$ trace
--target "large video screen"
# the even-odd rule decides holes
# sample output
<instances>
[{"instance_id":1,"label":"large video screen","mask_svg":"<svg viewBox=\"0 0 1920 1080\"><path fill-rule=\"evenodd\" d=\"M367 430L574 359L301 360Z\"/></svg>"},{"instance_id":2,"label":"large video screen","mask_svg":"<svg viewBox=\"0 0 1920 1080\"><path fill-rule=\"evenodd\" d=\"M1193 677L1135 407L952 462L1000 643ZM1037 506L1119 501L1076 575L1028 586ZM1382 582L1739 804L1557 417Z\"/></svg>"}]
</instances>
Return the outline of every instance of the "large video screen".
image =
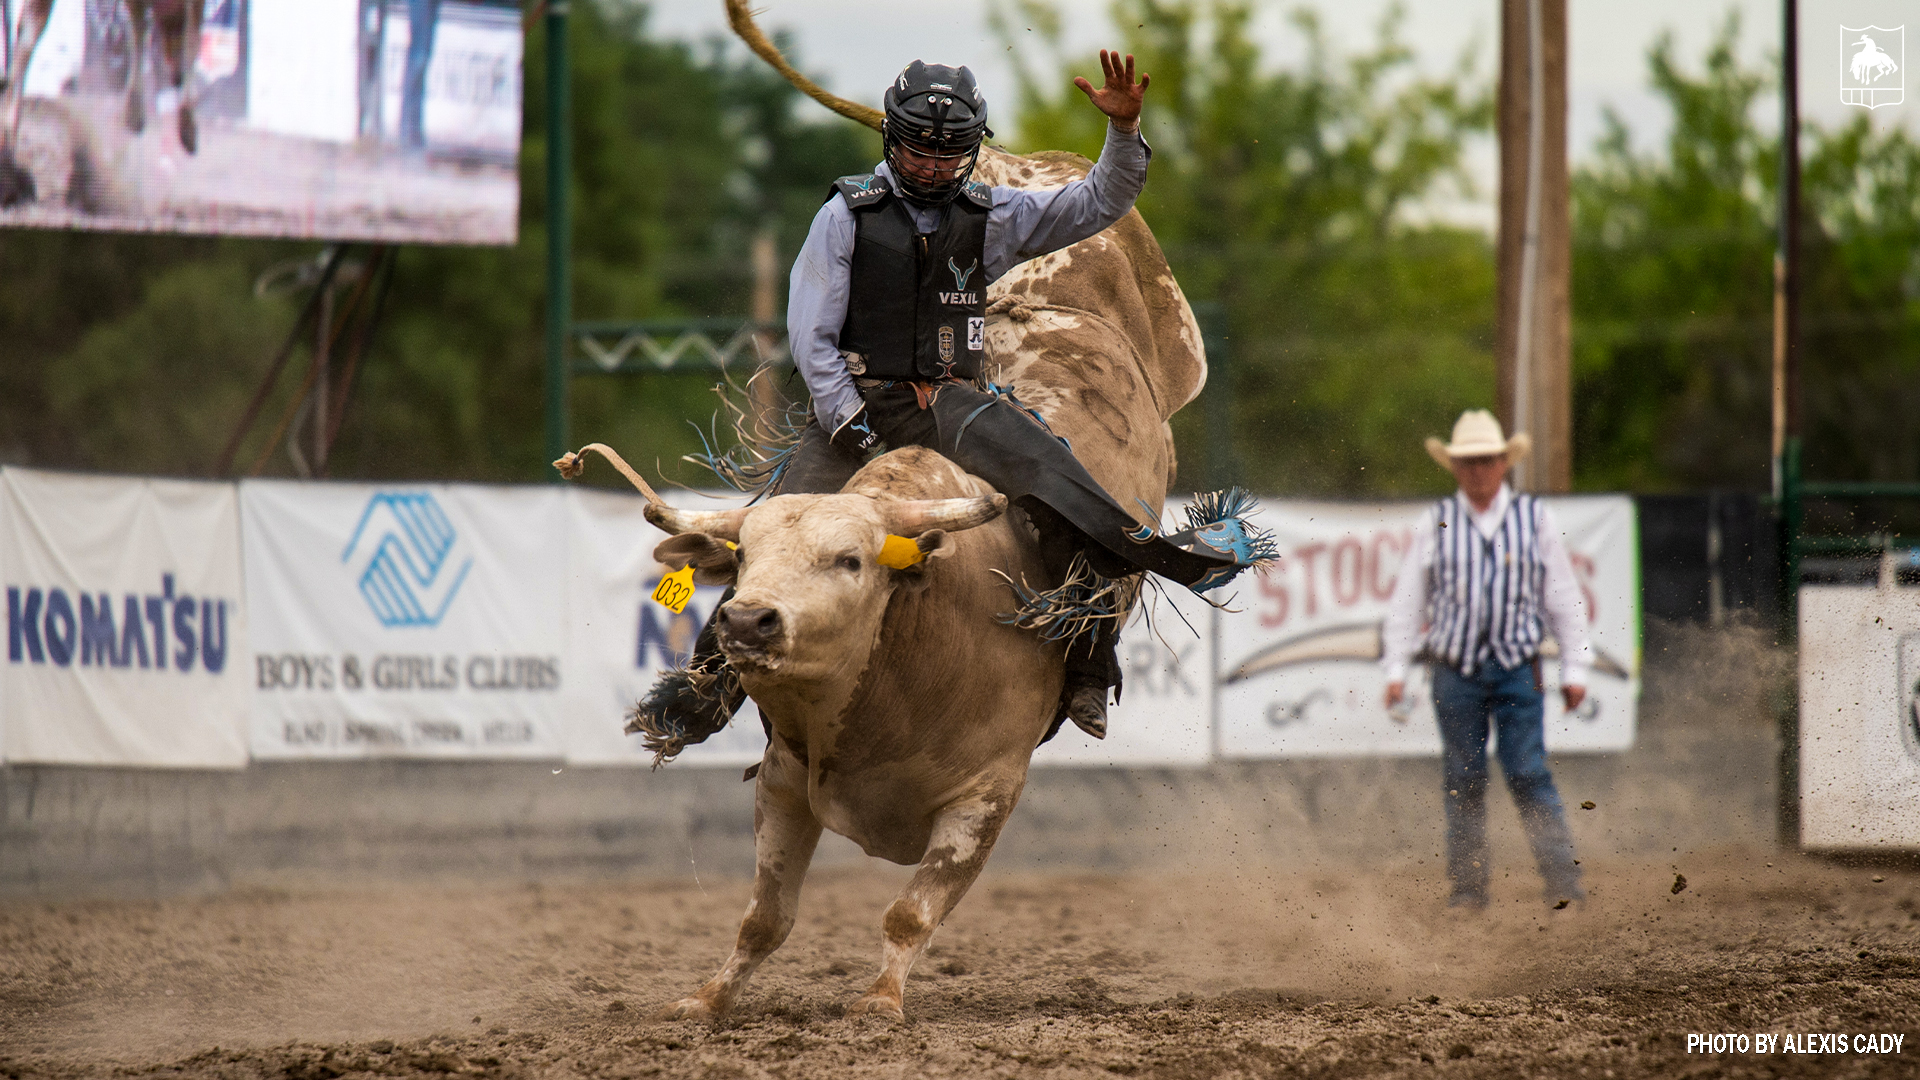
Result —
<instances>
[{"instance_id":1,"label":"large video screen","mask_svg":"<svg viewBox=\"0 0 1920 1080\"><path fill-rule=\"evenodd\" d=\"M451 244L507 244L516 239L523 35L517 0L0 0L5 32L5 88L0 93L0 226L154 231Z\"/></svg>"}]
</instances>

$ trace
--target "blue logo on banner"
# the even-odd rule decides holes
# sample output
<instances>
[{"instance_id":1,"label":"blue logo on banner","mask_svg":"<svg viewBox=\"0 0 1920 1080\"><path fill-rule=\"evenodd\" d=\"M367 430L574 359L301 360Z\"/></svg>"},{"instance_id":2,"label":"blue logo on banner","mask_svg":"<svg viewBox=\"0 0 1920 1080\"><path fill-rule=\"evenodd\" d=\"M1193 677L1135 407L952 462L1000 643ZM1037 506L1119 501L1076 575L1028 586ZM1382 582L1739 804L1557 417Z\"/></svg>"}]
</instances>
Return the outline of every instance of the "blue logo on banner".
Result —
<instances>
[{"instance_id":1,"label":"blue logo on banner","mask_svg":"<svg viewBox=\"0 0 1920 1080\"><path fill-rule=\"evenodd\" d=\"M370 500L341 558L357 573L359 591L384 627L438 626L472 565L472 557L451 566L457 533L431 494L378 493Z\"/></svg>"}]
</instances>

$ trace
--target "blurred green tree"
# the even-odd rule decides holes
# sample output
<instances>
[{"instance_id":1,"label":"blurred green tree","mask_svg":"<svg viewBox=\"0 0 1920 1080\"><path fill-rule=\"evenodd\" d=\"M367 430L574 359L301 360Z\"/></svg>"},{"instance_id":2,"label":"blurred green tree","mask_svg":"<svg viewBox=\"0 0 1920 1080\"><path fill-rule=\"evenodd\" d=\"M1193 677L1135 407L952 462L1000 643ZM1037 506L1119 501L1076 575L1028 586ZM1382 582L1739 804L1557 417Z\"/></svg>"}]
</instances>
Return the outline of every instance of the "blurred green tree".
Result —
<instances>
[{"instance_id":1,"label":"blurred green tree","mask_svg":"<svg viewBox=\"0 0 1920 1080\"><path fill-rule=\"evenodd\" d=\"M1573 271L1576 469L1578 485L1588 489L1769 488L1774 263L1780 139L1761 125L1776 108L1770 69L1744 67L1738 59L1739 20L1730 13L1709 46L1700 71L1684 71L1666 34L1647 53L1651 85L1672 109L1673 127L1657 151L1637 151L1625 123L1612 113L1592 160L1575 172ZM1876 130L1864 114L1836 131L1809 124L1803 131L1802 361L1807 463L1812 474L1832 478L1914 479L1920 467L1920 303L1920 146L1900 128Z\"/></svg>"},{"instance_id":2,"label":"blurred green tree","mask_svg":"<svg viewBox=\"0 0 1920 1080\"><path fill-rule=\"evenodd\" d=\"M1154 77L1146 123L1156 162L1141 206L1191 299L1220 309L1233 380L1215 379L1206 393L1227 395L1239 481L1273 494L1400 495L1445 489L1417 442L1492 397L1493 253L1486 231L1444 222L1432 208L1474 196L1462 155L1491 128L1492 98L1470 50L1439 75L1420 71L1389 13L1369 49L1339 53L1307 9L1290 15L1304 58L1283 68L1268 61L1251 35L1252 0L1115 0L1118 38ZM1586 490L1766 486L1776 155L1768 72L1739 64L1730 17L1694 72L1662 37L1648 51L1650 82L1674 110L1664 144L1641 150L1617 116L1574 180L1575 483ZM832 176L867 169L879 153L871 131L823 116L757 60L712 42L698 47L652 39L641 3L603 0L574 6L576 311L583 319L747 312L752 237L772 230L782 277ZM0 461L205 476L295 311L287 298L253 298L247 286L265 268L315 250L296 242L7 230L0 244ZM335 476L528 480L540 477L545 166L543 43L537 26L528 42L520 242L507 248L407 248L332 464ZM1807 460L1815 476L1911 480L1920 473L1920 246L1920 142L1861 117L1842 128L1806 130L1804 335ZM1067 81L1094 63L1061 55L1059 15L1042 0L1002 0L993 15L1017 62L1010 146L1098 153L1101 120ZM684 376L575 380L573 428L699 484L704 474L670 464L698 442L686 422L714 412L707 380ZM1211 472L1203 401L1175 418L1185 483L1199 485ZM239 461L249 465L300 380L299 355Z\"/></svg>"},{"instance_id":3,"label":"blurred green tree","mask_svg":"<svg viewBox=\"0 0 1920 1080\"><path fill-rule=\"evenodd\" d=\"M856 124L820 118L778 77L721 49L655 40L649 33L644 3L601 0L572 6L576 316L584 319L746 313L751 278L746 246L755 230L776 229L782 276L831 177L867 168L878 154L877 139ZM253 299L248 285L266 268L315 252L312 243L11 230L0 239L0 419L0 462L206 476L296 312L288 299ZM331 465L332 476L521 480L542 479L545 152L543 23L536 22L527 42L519 241L501 248L409 247L401 252L383 323L366 360ZM686 422L715 410L708 379L680 375L576 379L571 423L577 436L618 444L638 461L671 461L700 444ZM254 460L298 385L307 359L303 344L237 459L242 470ZM268 462L269 475L289 471L284 453Z\"/></svg>"},{"instance_id":4,"label":"blurred green tree","mask_svg":"<svg viewBox=\"0 0 1920 1080\"><path fill-rule=\"evenodd\" d=\"M1492 404L1493 255L1484 231L1421 218L1421 211L1443 199L1474 194L1463 158L1468 143L1489 133L1494 107L1471 48L1441 75L1421 73L1398 33L1402 15L1397 6L1383 18L1371 49L1343 56L1329 43L1313 11L1301 7L1289 16L1305 55L1297 67L1272 68L1248 32L1255 5L1245 0L1115 0L1111 14L1122 45L1153 78L1143 122L1156 159L1139 206L1191 301L1223 309L1233 382L1211 381L1205 394L1229 394L1237 480L1260 491L1287 494L1410 494L1444 489L1446 480L1419 449L1422 436L1447 431L1460 409ZM996 27L1020 57L1016 146L1098 153L1105 126L1068 77L1098 68L1085 58L1062 60L1059 15L1045 0L1014 0L994 8ZM1197 486L1218 471L1206 458L1205 407L1197 402L1174 418L1184 485Z\"/></svg>"}]
</instances>

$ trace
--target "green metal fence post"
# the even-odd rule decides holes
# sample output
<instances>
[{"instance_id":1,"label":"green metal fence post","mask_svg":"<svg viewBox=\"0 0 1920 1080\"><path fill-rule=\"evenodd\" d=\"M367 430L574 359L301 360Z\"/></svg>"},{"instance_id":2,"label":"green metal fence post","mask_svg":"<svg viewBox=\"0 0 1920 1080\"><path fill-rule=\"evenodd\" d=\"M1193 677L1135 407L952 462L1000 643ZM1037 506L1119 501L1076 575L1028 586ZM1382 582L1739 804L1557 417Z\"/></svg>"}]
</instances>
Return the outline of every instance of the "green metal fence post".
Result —
<instances>
[{"instance_id":1,"label":"green metal fence post","mask_svg":"<svg viewBox=\"0 0 1920 1080\"><path fill-rule=\"evenodd\" d=\"M1795 434L1783 439L1780 474L1780 537L1782 641L1797 643L1798 621L1798 601L1804 508L1802 473L1802 439ZM1777 839L1783 846L1798 847L1800 834L1798 676L1797 668L1786 680L1783 697L1776 709L1779 756L1777 766L1776 817Z\"/></svg>"},{"instance_id":2,"label":"green metal fence post","mask_svg":"<svg viewBox=\"0 0 1920 1080\"><path fill-rule=\"evenodd\" d=\"M1781 545L1784 630L1791 640L1797 633L1798 594L1805 512L1802 470L1802 439L1798 436L1790 436L1784 439L1782 477L1782 530Z\"/></svg>"},{"instance_id":3,"label":"green metal fence post","mask_svg":"<svg viewBox=\"0 0 1920 1080\"><path fill-rule=\"evenodd\" d=\"M568 450L568 356L571 327L570 98L570 72L568 42L569 0L548 0L545 21L547 40L547 277L545 419L547 460L557 459ZM561 480L557 470L550 470L547 478L554 483Z\"/></svg>"}]
</instances>

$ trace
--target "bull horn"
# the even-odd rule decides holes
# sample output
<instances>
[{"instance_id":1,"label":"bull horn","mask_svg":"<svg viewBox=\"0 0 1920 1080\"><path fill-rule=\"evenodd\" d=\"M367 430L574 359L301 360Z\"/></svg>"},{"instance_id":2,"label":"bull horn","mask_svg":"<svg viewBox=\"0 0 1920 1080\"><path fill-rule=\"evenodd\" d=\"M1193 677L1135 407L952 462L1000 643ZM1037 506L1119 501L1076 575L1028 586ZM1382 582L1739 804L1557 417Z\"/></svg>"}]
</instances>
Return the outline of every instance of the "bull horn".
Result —
<instances>
[{"instance_id":1,"label":"bull horn","mask_svg":"<svg viewBox=\"0 0 1920 1080\"><path fill-rule=\"evenodd\" d=\"M836 113L879 131L882 127L883 114L880 110L858 104L829 93L792 67L777 48L757 26L746 0L725 0L730 24L735 33L757 54L800 91Z\"/></svg>"},{"instance_id":2,"label":"bull horn","mask_svg":"<svg viewBox=\"0 0 1920 1080\"><path fill-rule=\"evenodd\" d=\"M670 535L701 533L718 539L737 542L742 524L752 507L738 507L730 510L708 511L695 511L678 509L663 502L650 502L643 512L647 520Z\"/></svg>"},{"instance_id":3,"label":"bull horn","mask_svg":"<svg viewBox=\"0 0 1920 1080\"><path fill-rule=\"evenodd\" d=\"M1001 515L1007 507L1006 495L997 493L983 496L945 499L903 500L889 504L885 510L889 531L910 538L932 530L960 531L990 522Z\"/></svg>"}]
</instances>

